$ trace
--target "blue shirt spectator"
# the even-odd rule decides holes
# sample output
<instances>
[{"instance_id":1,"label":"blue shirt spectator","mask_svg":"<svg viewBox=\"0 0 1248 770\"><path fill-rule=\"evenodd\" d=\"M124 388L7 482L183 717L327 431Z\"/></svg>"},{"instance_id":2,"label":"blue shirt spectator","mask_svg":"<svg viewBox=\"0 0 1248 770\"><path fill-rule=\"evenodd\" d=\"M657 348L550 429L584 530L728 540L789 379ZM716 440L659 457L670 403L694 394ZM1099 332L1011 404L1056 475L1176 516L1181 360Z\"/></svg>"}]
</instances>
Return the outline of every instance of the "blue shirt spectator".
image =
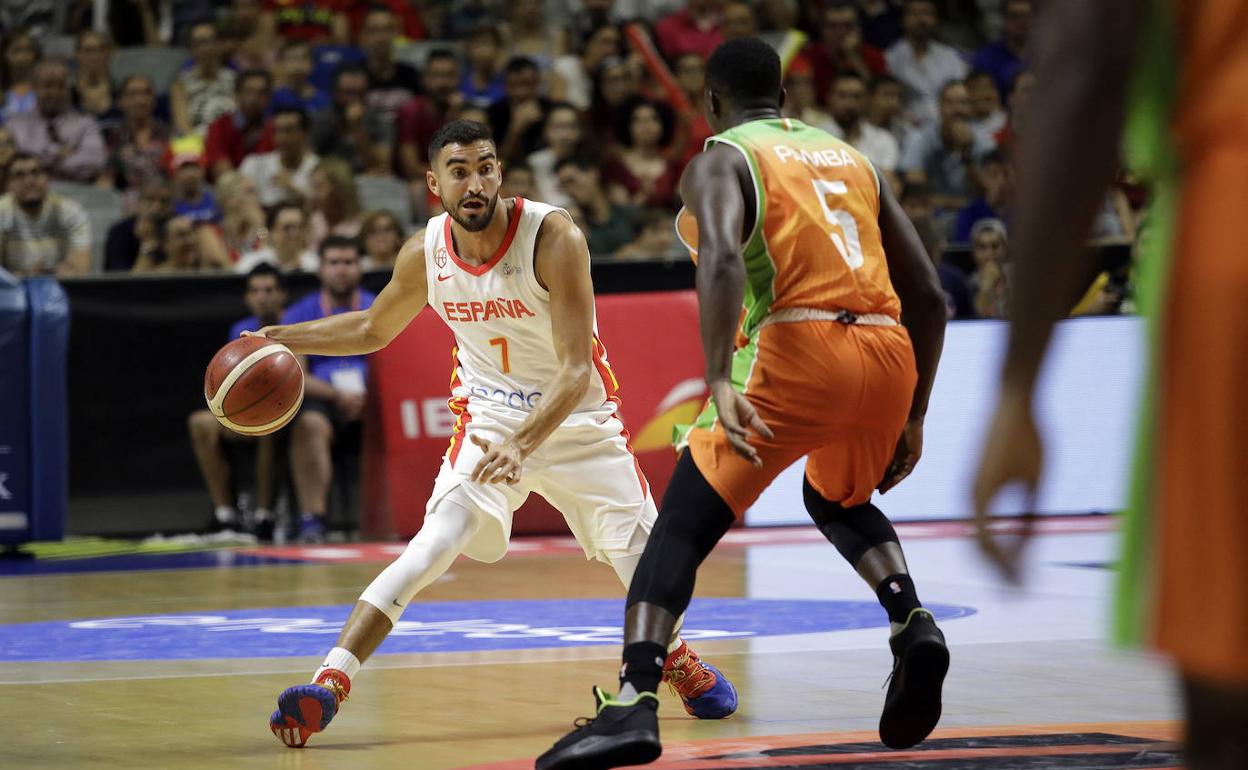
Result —
<instances>
[{"instance_id":1,"label":"blue shirt spectator","mask_svg":"<svg viewBox=\"0 0 1248 770\"><path fill-rule=\"evenodd\" d=\"M288 87L283 86L277 88L273 91L272 100L273 109L293 108L300 109L309 114L327 109L332 106L332 100L329 92L318 88L313 94L304 98Z\"/></svg>"},{"instance_id":2,"label":"blue shirt spectator","mask_svg":"<svg viewBox=\"0 0 1248 770\"><path fill-rule=\"evenodd\" d=\"M377 296L364 288L357 288L351 300L346 303L337 303L332 300L328 291L323 289L306 296L292 304L284 313L282 324L291 324L315 320L340 313L370 308ZM334 383L336 377L335 372L342 370L355 370L360 378L366 378L367 368L367 356L323 356L309 355L308 360L308 373L327 382Z\"/></svg>"},{"instance_id":3,"label":"blue shirt spectator","mask_svg":"<svg viewBox=\"0 0 1248 770\"><path fill-rule=\"evenodd\" d=\"M200 198L194 201L175 201L174 206L175 215L186 216L197 224L204 223L218 223L221 219L222 214L213 194L204 189Z\"/></svg>"},{"instance_id":4,"label":"blue shirt spectator","mask_svg":"<svg viewBox=\"0 0 1248 770\"><path fill-rule=\"evenodd\" d=\"M1003 99L1008 95L1012 81L1025 67L1023 56L1030 28L1033 11L1031 0L1006 0L1003 10L1002 37L983 46L974 53L971 63L972 69L990 72Z\"/></svg>"}]
</instances>

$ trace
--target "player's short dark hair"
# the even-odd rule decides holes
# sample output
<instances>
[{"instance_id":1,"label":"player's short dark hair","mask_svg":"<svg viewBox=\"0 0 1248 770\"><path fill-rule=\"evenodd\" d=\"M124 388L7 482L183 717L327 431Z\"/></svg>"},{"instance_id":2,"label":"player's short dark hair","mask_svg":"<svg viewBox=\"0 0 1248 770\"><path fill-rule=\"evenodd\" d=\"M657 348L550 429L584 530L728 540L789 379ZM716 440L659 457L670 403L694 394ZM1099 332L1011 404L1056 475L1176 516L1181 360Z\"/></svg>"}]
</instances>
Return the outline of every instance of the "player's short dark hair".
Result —
<instances>
[{"instance_id":1,"label":"player's short dark hair","mask_svg":"<svg viewBox=\"0 0 1248 770\"><path fill-rule=\"evenodd\" d=\"M475 121L463 119L458 119L446 123L436 131L431 140L428 149L428 157L432 163L438 156L441 150L448 144L457 144L466 145L481 141L494 141L489 128L483 124Z\"/></svg>"},{"instance_id":2,"label":"player's short dark hair","mask_svg":"<svg viewBox=\"0 0 1248 770\"><path fill-rule=\"evenodd\" d=\"M263 80L266 89L271 89L273 84L273 78L269 71L261 68L253 68L245 70L238 74L235 84L235 89L236 93L240 93L248 80L255 79Z\"/></svg>"},{"instance_id":3,"label":"player's short dark hair","mask_svg":"<svg viewBox=\"0 0 1248 770\"><path fill-rule=\"evenodd\" d=\"M321 243L318 250L318 255L322 260L327 252L332 249L337 249L348 248L354 251L358 259L360 252L359 244L357 239L338 234L334 234L326 237Z\"/></svg>"},{"instance_id":4,"label":"player's short dark hair","mask_svg":"<svg viewBox=\"0 0 1248 770\"><path fill-rule=\"evenodd\" d=\"M247 273L245 283L245 287L250 288L252 279L256 277L271 277L274 279L278 289L284 292L287 288L286 279L283 273L271 264L267 262L260 262Z\"/></svg>"},{"instance_id":5,"label":"player's short dark hair","mask_svg":"<svg viewBox=\"0 0 1248 770\"><path fill-rule=\"evenodd\" d=\"M781 66L779 56L771 46L757 37L744 37L726 41L718 46L708 60L706 78L708 86L714 91L724 94L736 104L755 102L778 102L781 91Z\"/></svg>"},{"instance_id":6,"label":"player's short dark hair","mask_svg":"<svg viewBox=\"0 0 1248 770\"><path fill-rule=\"evenodd\" d=\"M306 224L307 220L306 212L302 206L290 200L283 200L270 208L268 214L266 222L268 229L271 231L275 229L278 218L282 212L292 209L298 211Z\"/></svg>"},{"instance_id":7,"label":"player's short dark hair","mask_svg":"<svg viewBox=\"0 0 1248 770\"><path fill-rule=\"evenodd\" d=\"M271 114L270 120L273 121L278 117L282 115L294 115L298 117L300 128L306 132L309 130L310 120L306 111L299 107L289 104L274 109Z\"/></svg>"}]
</instances>

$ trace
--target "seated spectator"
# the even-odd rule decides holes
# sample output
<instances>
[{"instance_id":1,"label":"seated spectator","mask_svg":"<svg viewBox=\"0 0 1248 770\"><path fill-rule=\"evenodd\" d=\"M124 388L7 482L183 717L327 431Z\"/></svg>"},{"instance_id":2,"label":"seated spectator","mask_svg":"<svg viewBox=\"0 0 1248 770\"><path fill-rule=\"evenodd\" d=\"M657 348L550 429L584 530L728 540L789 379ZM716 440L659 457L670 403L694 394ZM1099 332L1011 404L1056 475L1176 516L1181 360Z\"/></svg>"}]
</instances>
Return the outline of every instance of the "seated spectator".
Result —
<instances>
[{"instance_id":1,"label":"seated spectator","mask_svg":"<svg viewBox=\"0 0 1248 770\"><path fill-rule=\"evenodd\" d=\"M642 211L638 223L638 234L635 240L617 250L614 256L618 259L668 259L681 257L685 252L677 240L670 210L650 208Z\"/></svg>"},{"instance_id":2,"label":"seated spectator","mask_svg":"<svg viewBox=\"0 0 1248 770\"><path fill-rule=\"evenodd\" d=\"M665 154L663 147L670 143L675 124L669 107L661 102L637 100L619 112L617 133L621 146L619 153L605 164L602 176L612 200L641 208L649 207L667 209L674 208L681 169Z\"/></svg>"},{"instance_id":3,"label":"seated spectator","mask_svg":"<svg viewBox=\"0 0 1248 770\"><path fill-rule=\"evenodd\" d=\"M36 103L33 80L34 67L42 58L42 52L35 38L27 32L19 28L10 31L4 42L3 57L2 85L4 90L4 102L0 110L0 121L7 122L18 114L33 111Z\"/></svg>"},{"instance_id":4,"label":"seated spectator","mask_svg":"<svg viewBox=\"0 0 1248 770\"><path fill-rule=\"evenodd\" d=\"M549 203L550 199L539 193L533 169L526 163L509 164L506 168L499 191L500 197L520 197ZM561 192L557 192L557 198L564 198Z\"/></svg>"},{"instance_id":5,"label":"seated spectator","mask_svg":"<svg viewBox=\"0 0 1248 770\"><path fill-rule=\"evenodd\" d=\"M214 195L205 185L205 171L202 153L202 142L196 143L197 137L192 135L174 141L170 165L173 180L174 200L174 214L187 217L197 224L218 223L222 220L222 212Z\"/></svg>"},{"instance_id":6,"label":"seated spectator","mask_svg":"<svg viewBox=\"0 0 1248 770\"><path fill-rule=\"evenodd\" d=\"M687 53L677 59L674 66L674 74L679 88L689 106L685 107L675 105L677 126L672 148L673 156L683 170L692 157L702 151L705 142L713 133L705 116L705 85L706 63L698 53Z\"/></svg>"},{"instance_id":7,"label":"seated spectator","mask_svg":"<svg viewBox=\"0 0 1248 770\"><path fill-rule=\"evenodd\" d=\"M280 46L274 30L262 22L262 9L259 0L231 0L229 10L222 22L222 37L229 42L226 60L231 68L237 71L252 69L272 69L277 61Z\"/></svg>"},{"instance_id":8,"label":"seated spectator","mask_svg":"<svg viewBox=\"0 0 1248 770\"><path fill-rule=\"evenodd\" d=\"M374 7L381 6L386 8L395 15L398 28L398 37L413 41L430 39L430 30L423 17L425 10L411 0L357 0L349 3L347 12L350 28L350 39L358 39L362 32L365 18Z\"/></svg>"},{"instance_id":9,"label":"seated spectator","mask_svg":"<svg viewBox=\"0 0 1248 770\"><path fill-rule=\"evenodd\" d=\"M873 125L888 131L898 143L899 147L904 147L904 143L911 130L903 118L903 102L904 88L898 80L889 75L881 75L872 80L865 114L868 121Z\"/></svg>"},{"instance_id":10,"label":"seated spectator","mask_svg":"<svg viewBox=\"0 0 1248 770\"><path fill-rule=\"evenodd\" d=\"M958 213L953 232L953 241L960 244L970 242L972 226L977 222L988 219L1003 220L1011 191L1010 176L1010 169L1003 154L998 149L987 153L979 161L978 181L983 194Z\"/></svg>"},{"instance_id":11,"label":"seated spectator","mask_svg":"<svg viewBox=\"0 0 1248 770\"><path fill-rule=\"evenodd\" d=\"M863 38L867 43L882 51L886 50L902 37L901 15L894 0L858 0Z\"/></svg>"},{"instance_id":12,"label":"seated spectator","mask_svg":"<svg viewBox=\"0 0 1248 770\"><path fill-rule=\"evenodd\" d=\"M722 36L724 40L756 36L758 32L758 22L752 6L742 0L730 0L723 5L720 26Z\"/></svg>"},{"instance_id":13,"label":"seated spectator","mask_svg":"<svg viewBox=\"0 0 1248 770\"><path fill-rule=\"evenodd\" d=\"M0 125L0 191L7 190L7 176L9 165L15 156L17 152L16 144L11 131L6 127Z\"/></svg>"},{"instance_id":14,"label":"seated spectator","mask_svg":"<svg viewBox=\"0 0 1248 770\"><path fill-rule=\"evenodd\" d=\"M310 151L308 145L308 116L298 108L283 108L274 112L271 121L274 151L254 154L244 159L239 171L256 182L261 204L267 208L282 202L304 203L310 191L310 179L312 171L319 161L319 157Z\"/></svg>"},{"instance_id":15,"label":"seated spectator","mask_svg":"<svg viewBox=\"0 0 1248 770\"><path fill-rule=\"evenodd\" d=\"M271 151L273 147L272 126L266 120L270 106L272 80L268 72L263 70L251 70L239 74L236 79L235 99L238 108L217 118L208 129L205 141L205 159L212 179L217 179L226 172L237 168L248 155Z\"/></svg>"},{"instance_id":16,"label":"seated spectator","mask_svg":"<svg viewBox=\"0 0 1248 770\"><path fill-rule=\"evenodd\" d=\"M561 191L554 170L558 161L576 155L582 146L582 128L579 114L572 105L565 103L553 103L547 111L543 129L544 148L530 154L526 163L532 177L536 199L554 206L565 207L568 201ZM517 163L505 167L504 184L511 182L510 176L516 171Z\"/></svg>"},{"instance_id":17,"label":"seated spectator","mask_svg":"<svg viewBox=\"0 0 1248 770\"><path fill-rule=\"evenodd\" d=\"M368 76L364 69L357 65L347 65L338 72L334 82L332 107L314 116L311 131L313 149L322 158L332 156L344 159L353 172L386 175L390 174L391 133L380 115L366 107Z\"/></svg>"},{"instance_id":18,"label":"seated spectator","mask_svg":"<svg viewBox=\"0 0 1248 770\"><path fill-rule=\"evenodd\" d=\"M164 177L164 161L169 151L170 132L167 124L155 117L155 90L150 78L145 75L135 74L128 76L122 81L118 103L123 118L104 133L109 153L109 164L105 175L118 190L128 193L136 192L147 180ZM134 196L127 195L129 203Z\"/></svg>"},{"instance_id":19,"label":"seated spectator","mask_svg":"<svg viewBox=\"0 0 1248 770\"><path fill-rule=\"evenodd\" d=\"M971 128L969 99L965 85L953 80L941 90L939 122L927 128L912 133L903 150L900 168L907 182L924 182L932 192L938 214L950 218L970 202L970 195L978 187L976 161L994 148L991 143L975 135Z\"/></svg>"},{"instance_id":20,"label":"seated spectator","mask_svg":"<svg viewBox=\"0 0 1248 770\"><path fill-rule=\"evenodd\" d=\"M413 66L394 60L394 44L399 35L398 19L391 10L383 6L373 5L366 13L359 38L360 45L366 56L364 65L368 78L368 86L366 104L370 111L378 112L392 134L399 109L421 90L420 75Z\"/></svg>"},{"instance_id":21,"label":"seated spectator","mask_svg":"<svg viewBox=\"0 0 1248 770\"><path fill-rule=\"evenodd\" d=\"M655 36L659 49L670 62L685 53L694 52L708 58L712 52L724 39L720 26L722 17L721 10L722 0L688 0L685 7L660 19L655 26Z\"/></svg>"},{"instance_id":22,"label":"seated spectator","mask_svg":"<svg viewBox=\"0 0 1248 770\"><path fill-rule=\"evenodd\" d=\"M332 477L331 447L337 437L360 422L366 401L368 364L365 356L300 356L306 376L304 403L291 428L291 470L301 510L298 539L305 542L323 540L327 499ZM319 276L322 288L292 304L283 316L283 324L305 322L344 312L368 309L377 297L361 286L361 260L356 240L340 236L329 236L320 246Z\"/></svg>"},{"instance_id":23,"label":"seated spectator","mask_svg":"<svg viewBox=\"0 0 1248 770\"><path fill-rule=\"evenodd\" d=\"M317 254L308 248L307 216L301 205L293 202L281 202L272 209L268 217L269 245L242 255L234 265L235 272L246 273L261 264L271 265L285 273L298 271L316 272L319 265Z\"/></svg>"},{"instance_id":24,"label":"seated spectator","mask_svg":"<svg viewBox=\"0 0 1248 770\"><path fill-rule=\"evenodd\" d=\"M338 235L350 238L357 238L360 228L361 208L354 177L349 166L340 157L323 158L314 169L311 178L310 206L312 211L310 228L312 245L319 251L319 244L330 235Z\"/></svg>"},{"instance_id":25,"label":"seated spectator","mask_svg":"<svg viewBox=\"0 0 1248 770\"><path fill-rule=\"evenodd\" d=\"M1007 116L1002 106L1001 97L990 74L976 70L971 72L966 81L971 107L971 127L978 135L995 144L997 135L1003 130L1007 122Z\"/></svg>"},{"instance_id":26,"label":"seated spectator","mask_svg":"<svg viewBox=\"0 0 1248 770\"><path fill-rule=\"evenodd\" d=\"M585 234L591 256L604 258L634 240L636 212L634 207L614 202L608 196L603 186L600 172L593 160L583 157L565 158L558 163L555 170L563 192L571 199L581 215L583 221L579 222Z\"/></svg>"},{"instance_id":27,"label":"seated spectator","mask_svg":"<svg viewBox=\"0 0 1248 770\"><path fill-rule=\"evenodd\" d=\"M563 29L550 14L544 12L542 0L513 0L507 4L505 34L510 52L514 55L523 56L533 60L543 72L549 71L556 57L563 55L566 40Z\"/></svg>"},{"instance_id":28,"label":"seated spectator","mask_svg":"<svg viewBox=\"0 0 1248 770\"><path fill-rule=\"evenodd\" d=\"M0 267L19 277L50 274L61 276L83 275L91 270L91 226L85 211L77 202L49 192L49 176L37 157L19 151L10 163L8 175L8 193L0 198Z\"/></svg>"},{"instance_id":29,"label":"seated spectator","mask_svg":"<svg viewBox=\"0 0 1248 770\"><path fill-rule=\"evenodd\" d=\"M160 248L159 225L174 214L172 189L169 183L161 178L155 177L145 181L140 188L135 214L114 224L108 231L105 246L105 271L130 271L144 251L153 256Z\"/></svg>"},{"instance_id":30,"label":"seated spectator","mask_svg":"<svg viewBox=\"0 0 1248 770\"><path fill-rule=\"evenodd\" d=\"M580 112L590 109L593 88L593 74L608 57L623 55L622 36L614 24L606 23L589 32L577 55L559 56L552 64L549 93L552 100L570 103Z\"/></svg>"},{"instance_id":31,"label":"seated spectator","mask_svg":"<svg viewBox=\"0 0 1248 770\"><path fill-rule=\"evenodd\" d=\"M601 145L605 145L616 140L615 134L617 111L628 101L640 95L640 84L639 73L627 60L613 56L603 61L594 75L594 86L588 120L592 132Z\"/></svg>"},{"instance_id":32,"label":"seated spectator","mask_svg":"<svg viewBox=\"0 0 1248 770\"><path fill-rule=\"evenodd\" d=\"M831 115L820 107L816 94L810 63L801 56L794 59L784 79L785 98L781 113L786 117L799 120L811 126L830 131L833 123Z\"/></svg>"},{"instance_id":33,"label":"seated spectator","mask_svg":"<svg viewBox=\"0 0 1248 770\"><path fill-rule=\"evenodd\" d=\"M489 107L489 123L496 138L500 157L504 162L521 160L541 148L543 123L551 105L549 100L539 95L540 75L536 62L525 57L513 57L505 68L505 97Z\"/></svg>"},{"instance_id":34,"label":"seated spectator","mask_svg":"<svg viewBox=\"0 0 1248 770\"><path fill-rule=\"evenodd\" d=\"M905 36L886 51L885 57L889 72L906 86L906 111L909 122L920 127L927 127L935 123L940 115L938 107L943 88L947 83L964 79L968 70L967 64L955 49L933 39L938 19L937 9L934 0L905 0L901 22Z\"/></svg>"},{"instance_id":35,"label":"seated spectator","mask_svg":"<svg viewBox=\"0 0 1248 770\"><path fill-rule=\"evenodd\" d=\"M975 267L975 273L972 280L977 316L983 318L1005 318L1008 287L1008 267L1005 263L1007 235L1004 223L996 219L984 219L975 223L971 232L971 251Z\"/></svg>"},{"instance_id":36,"label":"seated spectator","mask_svg":"<svg viewBox=\"0 0 1248 770\"><path fill-rule=\"evenodd\" d=\"M398 160L402 174L409 183L409 191L414 211L427 212L437 205L437 197L428 190L425 172L429 169L428 146L436 130L447 122L459 117L465 100L458 88L460 78L458 61L455 55L447 49L434 49L426 60L423 75L424 93L412 97L399 111L396 123Z\"/></svg>"},{"instance_id":37,"label":"seated spectator","mask_svg":"<svg viewBox=\"0 0 1248 770\"><path fill-rule=\"evenodd\" d=\"M19 150L39 158L48 174L57 179L93 183L104 169L107 161L107 151L98 126L92 118L70 108L68 83L69 73L67 65L62 61L46 60L36 66L34 77L36 97L36 110L15 116L8 124Z\"/></svg>"},{"instance_id":38,"label":"seated spectator","mask_svg":"<svg viewBox=\"0 0 1248 770\"><path fill-rule=\"evenodd\" d=\"M313 59L310 45L304 40L289 40L284 42L275 69L277 86L274 90L271 101L274 108L295 107L311 114L327 109L333 104L329 93L318 88L309 81L313 68Z\"/></svg>"},{"instance_id":39,"label":"seated spectator","mask_svg":"<svg viewBox=\"0 0 1248 770\"><path fill-rule=\"evenodd\" d=\"M235 110L235 73L225 66L224 47L220 41L216 24L210 21L202 21L191 26L187 34L187 41L193 64L177 76L171 85L169 95L170 109L174 130L179 135L195 132L203 136L215 120Z\"/></svg>"},{"instance_id":40,"label":"seated spectator","mask_svg":"<svg viewBox=\"0 0 1248 770\"><path fill-rule=\"evenodd\" d=\"M866 86L861 78L852 74L838 76L833 88L831 105L833 121L830 126L831 133L844 140L864 155L881 171L887 176L890 185L896 186L896 172L900 158L900 148L891 133L866 121L863 115L866 104Z\"/></svg>"},{"instance_id":41,"label":"seated spectator","mask_svg":"<svg viewBox=\"0 0 1248 770\"><path fill-rule=\"evenodd\" d=\"M799 56L809 63L815 91L815 99L818 104L827 104L831 97L832 86L838 75L847 73L856 74L865 82L886 72L885 56L878 48L864 41L858 12L852 0L834 0L824 6L820 16L819 37L805 46Z\"/></svg>"},{"instance_id":42,"label":"seated spectator","mask_svg":"<svg viewBox=\"0 0 1248 770\"><path fill-rule=\"evenodd\" d=\"M72 103L74 108L96 119L104 129L111 123L120 118L115 107L116 90L110 74L110 62L112 54L112 43L107 34L93 30L86 30L78 34L75 52L76 67L72 92Z\"/></svg>"},{"instance_id":43,"label":"seated spectator","mask_svg":"<svg viewBox=\"0 0 1248 770\"><path fill-rule=\"evenodd\" d=\"M231 262L236 262L242 254L260 249L267 245L266 218L258 196L256 185L250 178L238 172L227 172L217 181L216 190L223 213L219 229Z\"/></svg>"},{"instance_id":44,"label":"seated spectator","mask_svg":"<svg viewBox=\"0 0 1248 770\"><path fill-rule=\"evenodd\" d=\"M134 273L179 273L224 270L228 265L223 255L216 246L217 233L211 228L199 228L187 217L174 215L159 222L160 248L154 252L142 250L132 269Z\"/></svg>"},{"instance_id":45,"label":"seated spectator","mask_svg":"<svg viewBox=\"0 0 1248 770\"><path fill-rule=\"evenodd\" d=\"M464 49L467 66L458 87L467 103L486 109L505 96L501 57L505 51L501 32L493 25L483 24L474 28L463 40Z\"/></svg>"},{"instance_id":46,"label":"seated spectator","mask_svg":"<svg viewBox=\"0 0 1248 770\"><path fill-rule=\"evenodd\" d=\"M1034 74L1029 71L1022 71L1017 75L1010 88L1008 100L1008 116L1006 124L994 137L999 147L1005 150L1012 148L1020 130L1022 118L1026 115L1026 109L1035 80Z\"/></svg>"},{"instance_id":47,"label":"seated spectator","mask_svg":"<svg viewBox=\"0 0 1248 770\"><path fill-rule=\"evenodd\" d=\"M267 30L271 30L279 38L303 40L313 44L328 43L346 46L351 42L349 18L342 9L345 4L337 0L263 0L263 12L260 18L260 25Z\"/></svg>"},{"instance_id":48,"label":"seated spectator","mask_svg":"<svg viewBox=\"0 0 1248 770\"><path fill-rule=\"evenodd\" d=\"M1006 95L1018 74L1025 68L1025 54L1033 13L1033 3L1029 0L1005 0L1002 19L1001 38L985 45L976 51L971 60L973 68L990 74L1000 95Z\"/></svg>"},{"instance_id":49,"label":"seated spectator","mask_svg":"<svg viewBox=\"0 0 1248 770\"><path fill-rule=\"evenodd\" d=\"M921 191L917 199L914 195L915 191L911 190L910 208L916 217L912 221L922 243L934 265L946 300L947 318L951 320L972 319L976 317L974 300L967 277L962 270L944 261L945 241L943 233L931 217L930 206L925 191ZM924 206L926 210L918 210Z\"/></svg>"},{"instance_id":50,"label":"seated spectator","mask_svg":"<svg viewBox=\"0 0 1248 770\"><path fill-rule=\"evenodd\" d=\"M399 252L404 243L406 236L399 220L391 211L379 210L367 214L363 219L359 237L362 253L363 269L368 270L393 268ZM508 177L514 176L519 169L511 168L507 172Z\"/></svg>"},{"instance_id":51,"label":"seated spectator","mask_svg":"<svg viewBox=\"0 0 1248 770\"><path fill-rule=\"evenodd\" d=\"M209 531L239 531L246 529L237 509L233 465L225 444L254 444L256 448L256 490L255 533L260 540L272 540L278 473L274 436L247 437L225 428L208 409L198 409L188 416L188 429L198 465L211 498L213 513L208 527ZM285 281L281 273L269 264L259 264L248 273L243 301L251 315L233 324L226 341L237 339L244 331L258 331L261 327L280 324L286 297Z\"/></svg>"}]
</instances>

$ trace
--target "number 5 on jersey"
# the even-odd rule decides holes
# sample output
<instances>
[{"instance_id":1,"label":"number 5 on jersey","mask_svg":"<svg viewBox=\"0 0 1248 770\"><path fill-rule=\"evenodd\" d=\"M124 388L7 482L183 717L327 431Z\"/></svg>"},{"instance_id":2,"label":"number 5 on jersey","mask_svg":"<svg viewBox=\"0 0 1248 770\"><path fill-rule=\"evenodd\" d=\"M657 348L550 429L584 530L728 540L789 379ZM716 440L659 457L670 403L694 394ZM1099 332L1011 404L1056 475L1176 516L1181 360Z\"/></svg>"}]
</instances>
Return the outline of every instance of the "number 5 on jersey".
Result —
<instances>
[{"instance_id":1,"label":"number 5 on jersey","mask_svg":"<svg viewBox=\"0 0 1248 770\"><path fill-rule=\"evenodd\" d=\"M835 180L812 179L815 193L825 217L834 228L828 235L851 271L856 270L864 264L864 260L857 225L850 212L840 208L829 207L827 198L831 195L848 195L848 187L843 181Z\"/></svg>"},{"instance_id":2,"label":"number 5 on jersey","mask_svg":"<svg viewBox=\"0 0 1248 770\"><path fill-rule=\"evenodd\" d=\"M501 372L504 374L510 374L509 358L508 343L506 337L497 337L489 340L489 345L500 347L501 357Z\"/></svg>"}]
</instances>

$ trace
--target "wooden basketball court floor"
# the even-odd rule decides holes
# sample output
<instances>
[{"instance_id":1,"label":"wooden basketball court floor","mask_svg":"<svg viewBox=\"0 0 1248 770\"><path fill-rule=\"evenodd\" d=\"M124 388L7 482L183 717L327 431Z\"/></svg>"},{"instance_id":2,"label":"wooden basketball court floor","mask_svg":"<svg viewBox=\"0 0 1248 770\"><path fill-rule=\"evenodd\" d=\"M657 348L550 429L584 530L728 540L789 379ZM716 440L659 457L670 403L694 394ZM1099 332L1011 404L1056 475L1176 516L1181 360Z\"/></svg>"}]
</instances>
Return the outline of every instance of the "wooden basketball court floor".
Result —
<instances>
[{"instance_id":1,"label":"wooden basketball court floor","mask_svg":"<svg viewBox=\"0 0 1248 770\"><path fill-rule=\"evenodd\" d=\"M591 708L590 685L614 686L623 592L609 567L585 559L568 538L519 540L503 562L487 565L462 559L410 606L401 624L356 679L352 695L328 730L300 751L280 746L265 724L280 689L308 679L358 594L401 544L231 549L197 553L115 556L0 563L0 666L0 768L419 768L524 768ZM1005 588L982 565L960 523L899 526L922 600L939 616L953 653L941 728L926 744L906 753L886 750L874 735L890 665L885 617L868 590L812 528L735 531L704 566L686 629L694 647L734 679L742 698L739 713L721 722L698 722L665 692L661 712L666 769L817 768L889 770L1034 770L1178 767L1175 692L1168 670L1156 660L1112 650L1105 641L1114 554L1112 518L1051 519L1030 553L1027 587Z\"/></svg>"}]
</instances>

